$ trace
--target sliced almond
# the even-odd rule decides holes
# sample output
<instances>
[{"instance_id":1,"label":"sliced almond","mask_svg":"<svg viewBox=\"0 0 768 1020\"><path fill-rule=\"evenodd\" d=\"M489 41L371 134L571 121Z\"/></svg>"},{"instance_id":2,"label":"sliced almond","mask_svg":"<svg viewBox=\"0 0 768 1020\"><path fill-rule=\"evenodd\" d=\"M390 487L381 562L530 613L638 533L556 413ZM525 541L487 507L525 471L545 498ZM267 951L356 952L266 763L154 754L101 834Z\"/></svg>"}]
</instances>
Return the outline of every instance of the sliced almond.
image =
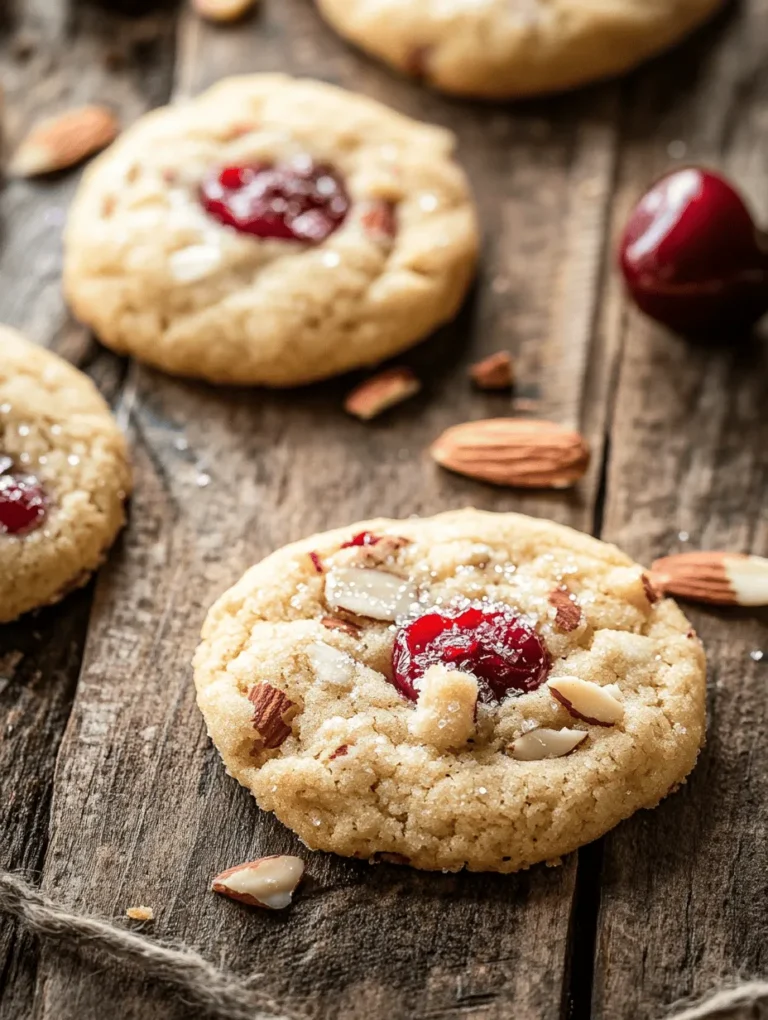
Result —
<instances>
[{"instance_id":1,"label":"sliced almond","mask_svg":"<svg viewBox=\"0 0 768 1020\"><path fill-rule=\"evenodd\" d=\"M259 743L258 750L270 750L279 747L291 733L290 720L298 713L298 706L287 697L283 692L265 681L254 686L247 695L254 707L252 723L259 735Z\"/></svg>"},{"instance_id":2,"label":"sliced almond","mask_svg":"<svg viewBox=\"0 0 768 1020\"><path fill-rule=\"evenodd\" d=\"M463 475L501 485L522 487L565 488L571 486L583 476L589 464L589 449L583 437L577 432L552 422L537 420L505 418L470 422L452 427L445 431L431 447L431 455L441 466Z\"/></svg>"},{"instance_id":3,"label":"sliced almond","mask_svg":"<svg viewBox=\"0 0 768 1020\"><path fill-rule=\"evenodd\" d=\"M410 369L402 367L390 369L368 379L349 394L343 406L348 413L362 420L370 420L390 408L417 394L421 388L421 383Z\"/></svg>"},{"instance_id":4,"label":"sliced almond","mask_svg":"<svg viewBox=\"0 0 768 1020\"><path fill-rule=\"evenodd\" d=\"M214 878L211 887L213 891L249 905L274 910L283 909L291 903L293 894L302 879L305 866L302 860L294 856L276 855L251 861L226 870Z\"/></svg>"},{"instance_id":5,"label":"sliced almond","mask_svg":"<svg viewBox=\"0 0 768 1020\"><path fill-rule=\"evenodd\" d=\"M355 662L349 655L323 642L317 641L307 646L306 651L311 666L317 678L323 683L346 686L354 680Z\"/></svg>"},{"instance_id":6,"label":"sliced almond","mask_svg":"<svg viewBox=\"0 0 768 1020\"><path fill-rule=\"evenodd\" d=\"M624 718L624 707L611 691L593 682L569 676L548 679L548 687L553 695L573 716L593 725L613 726Z\"/></svg>"},{"instance_id":7,"label":"sliced almond","mask_svg":"<svg viewBox=\"0 0 768 1020\"><path fill-rule=\"evenodd\" d=\"M509 747L510 754L514 759L522 761L537 761L546 759L562 757L572 752L588 735L586 731L581 731L564 728L557 730L544 727L540 727L529 731L516 739Z\"/></svg>"},{"instance_id":8,"label":"sliced almond","mask_svg":"<svg viewBox=\"0 0 768 1020\"><path fill-rule=\"evenodd\" d=\"M113 112L104 106L90 105L65 112L57 116L43 120L34 127L24 139L9 162L8 173L15 177L30 177L62 170L73 166L110 144L119 134L120 126Z\"/></svg>"},{"instance_id":9,"label":"sliced almond","mask_svg":"<svg viewBox=\"0 0 768 1020\"><path fill-rule=\"evenodd\" d=\"M395 575L381 570L352 567L339 567L327 573L325 589L326 600L331 609L341 609L362 617L391 622L408 613L417 597L410 583Z\"/></svg>"},{"instance_id":10,"label":"sliced almond","mask_svg":"<svg viewBox=\"0 0 768 1020\"><path fill-rule=\"evenodd\" d=\"M194 10L200 17L213 22L232 22L244 17L249 11L255 7L256 0L192 0Z\"/></svg>"},{"instance_id":11,"label":"sliced almond","mask_svg":"<svg viewBox=\"0 0 768 1020\"><path fill-rule=\"evenodd\" d=\"M143 906L138 906L136 907L130 907L126 909L126 915L129 919L145 922L154 920L154 912L151 907Z\"/></svg>"},{"instance_id":12,"label":"sliced almond","mask_svg":"<svg viewBox=\"0 0 768 1020\"><path fill-rule=\"evenodd\" d=\"M499 351L480 361L470 367L470 377L478 388L488 390L500 390L512 388L515 380L514 365L511 355L508 351Z\"/></svg>"},{"instance_id":13,"label":"sliced almond","mask_svg":"<svg viewBox=\"0 0 768 1020\"><path fill-rule=\"evenodd\" d=\"M652 564L651 582L664 593L711 604L753 607L768 605L768 559L759 556L714 551L685 553L662 558Z\"/></svg>"},{"instance_id":14,"label":"sliced almond","mask_svg":"<svg viewBox=\"0 0 768 1020\"><path fill-rule=\"evenodd\" d=\"M556 609L555 625L557 629L565 633L573 632L580 625L582 617L582 610L578 603L574 601L573 595L566 586L560 586L552 591L547 600Z\"/></svg>"},{"instance_id":15,"label":"sliced almond","mask_svg":"<svg viewBox=\"0 0 768 1020\"><path fill-rule=\"evenodd\" d=\"M360 637L361 627L353 622L342 619L338 617L328 616L323 616L320 621L323 626L331 630L337 630L345 633L352 637L356 638Z\"/></svg>"}]
</instances>

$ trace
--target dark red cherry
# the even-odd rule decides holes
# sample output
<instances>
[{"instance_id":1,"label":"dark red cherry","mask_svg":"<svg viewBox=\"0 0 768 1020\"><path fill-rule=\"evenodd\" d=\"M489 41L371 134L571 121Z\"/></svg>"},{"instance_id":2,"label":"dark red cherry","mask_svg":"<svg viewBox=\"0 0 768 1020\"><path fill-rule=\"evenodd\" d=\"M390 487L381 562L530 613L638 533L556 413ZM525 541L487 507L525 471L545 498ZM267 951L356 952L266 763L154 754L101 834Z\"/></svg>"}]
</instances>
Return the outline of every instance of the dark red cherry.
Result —
<instances>
[{"instance_id":1,"label":"dark red cherry","mask_svg":"<svg viewBox=\"0 0 768 1020\"><path fill-rule=\"evenodd\" d=\"M203 181L200 191L201 202L209 214L223 223L243 232L263 238L294 240L314 244L322 242L342 224L350 208L350 201L341 177L331 166L303 157L288 163L271 164L265 163L224 168L213 172Z\"/></svg>"},{"instance_id":2,"label":"dark red cherry","mask_svg":"<svg viewBox=\"0 0 768 1020\"><path fill-rule=\"evenodd\" d=\"M33 530L43 522L46 514L47 501L45 493L39 481L32 476L7 473L1 473L0 478L0 535L21 535ZM1 456L0 461L4 462Z\"/></svg>"},{"instance_id":3,"label":"dark red cherry","mask_svg":"<svg viewBox=\"0 0 768 1020\"><path fill-rule=\"evenodd\" d=\"M369 531L364 531L355 535L349 540L341 545L341 549L356 547L372 546L381 541L380 537Z\"/></svg>"},{"instance_id":4,"label":"dark red cherry","mask_svg":"<svg viewBox=\"0 0 768 1020\"><path fill-rule=\"evenodd\" d=\"M474 604L467 607L429 612L401 627L396 634L393 652L393 682L403 695L414 701L418 699L418 683L431 665L443 664L471 674L479 680L480 700L485 702L500 701L511 692L523 693L535 690L545 681L551 665L548 652L532 627L509 607L501 604Z\"/></svg>"},{"instance_id":5,"label":"dark red cherry","mask_svg":"<svg viewBox=\"0 0 768 1020\"><path fill-rule=\"evenodd\" d=\"M692 167L675 171L658 181L633 209L620 244L620 264L633 300L645 314L684 334L713 334L724 330L736 332L750 328L768 309L768 238L755 225L748 208L733 186L717 173Z\"/></svg>"}]
</instances>

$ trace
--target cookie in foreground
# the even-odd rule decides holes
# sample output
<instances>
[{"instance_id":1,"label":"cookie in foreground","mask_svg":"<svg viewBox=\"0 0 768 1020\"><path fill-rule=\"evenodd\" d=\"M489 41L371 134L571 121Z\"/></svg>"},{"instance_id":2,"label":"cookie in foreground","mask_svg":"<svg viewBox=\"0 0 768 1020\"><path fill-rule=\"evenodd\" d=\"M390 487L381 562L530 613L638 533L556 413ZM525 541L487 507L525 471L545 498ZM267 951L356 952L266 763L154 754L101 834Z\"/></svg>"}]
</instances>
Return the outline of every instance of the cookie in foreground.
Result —
<instances>
[{"instance_id":1,"label":"cookie in foreground","mask_svg":"<svg viewBox=\"0 0 768 1020\"><path fill-rule=\"evenodd\" d=\"M449 131L411 120L370 99L323 83L277 75L255 75L224 80L198 97L145 115L87 170L71 211L65 238L65 290L73 310L109 346L173 373L223 383L282 387L306 383L379 362L415 344L457 313L473 275L479 243L476 216L465 176L453 158L455 139Z\"/></svg>"},{"instance_id":2,"label":"cookie in foreground","mask_svg":"<svg viewBox=\"0 0 768 1020\"><path fill-rule=\"evenodd\" d=\"M69 591L84 584L103 559L125 520L123 504L132 483L125 441L104 401L88 378L59 357L35 345L7 327L0 327L0 622L7 622L34 608L56 601Z\"/></svg>"},{"instance_id":3,"label":"cookie in foreground","mask_svg":"<svg viewBox=\"0 0 768 1020\"><path fill-rule=\"evenodd\" d=\"M705 733L705 660L700 642L674 601L658 598L642 568L614 547L549 521L468 509L423 519L371 521L316 536L281 549L248 571L209 611L194 664L199 706L229 772L310 847L361 858L391 859L424 869L512 872L565 854L601 835L640 808L653 807L687 776L695 764Z\"/></svg>"},{"instance_id":4,"label":"cookie in foreground","mask_svg":"<svg viewBox=\"0 0 768 1020\"><path fill-rule=\"evenodd\" d=\"M723 0L612 0L608 3L590 3L583 0L455 0L439 3L422 0L316 0L320 11L343 36L400 70L446 92L492 98L520 96L559 91L630 70L648 58L671 46L724 5Z\"/></svg>"}]
</instances>

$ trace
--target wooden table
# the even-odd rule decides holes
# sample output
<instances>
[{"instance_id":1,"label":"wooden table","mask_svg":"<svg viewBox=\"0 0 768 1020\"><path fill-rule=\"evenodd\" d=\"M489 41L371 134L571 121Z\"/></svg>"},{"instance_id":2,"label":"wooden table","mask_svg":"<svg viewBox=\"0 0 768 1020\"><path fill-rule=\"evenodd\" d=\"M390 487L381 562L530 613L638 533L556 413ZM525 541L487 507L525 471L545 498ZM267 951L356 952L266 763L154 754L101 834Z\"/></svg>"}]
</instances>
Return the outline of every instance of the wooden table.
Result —
<instances>
[{"instance_id":1,"label":"wooden table","mask_svg":"<svg viewBox=\"0 0 768 1020\"><path fill-rule=\"evenodd\" d=\"M42 183L8 182L1 194L0 317L80 365L97 380L131 433L137 480L129 527L95 584L50 610L0 630L0 864L31 875L47 893L77 910L120 918L131 904L155 907L154 935L178 939L241 974L262 971L261 986L290 1008L320 1019L656 1020L679 997L700 994L730 976L768 973L768 895L766 888L768 797L768 616L764 613L690 611L710 656L710 726L708 746L689 784L652 813L642 813L555 868L538 867L517 876L442 875L313 855L310 883L287 915L266 916L209 894L210 877L224 867L263 853L302 850L296 841L225 774L195 704L189 664L206 607L246 566L289 539L375 514L423 514L466 505L550 516L618 543L639 560L698 546L768 553L768 351L764 339L749 347L696 348L640 319L626 304L613 266L614 240L631 203L653 177L680 160L712 163L737 178L761 214L768 214L768 0L746 0L681 48L622 81L549 100L510 106L462 103L431 94L353 52L322 24L309 0L263 0L261 14L237 28L210 28L187 12L81 0L19 0L5 16L2 55L8 142L14 145L31 118L87 100L107 99L130 121L148 107L197 91L227 73L285 69L351 86L415 116L453 127L476 192L486 235L480 283L458 320L405 358L425 380L425 396L366 426L339 409L349 378L293 393L221 390L173 379L108 354L67 316L59 291L61 227L77 174ZM0 921L0 1020L103 1020L108 1017L174 1020L196 1014L135 974L34 941L6 919ZM495 489L443 473L424 456L428 442L450 423L533 408L537 414L580 426L594 446L594 468L573 494L538 495ZM514 350L520 382L515 399L471 391L466 365L504 346Z\"/></svg>"}]
</instances>

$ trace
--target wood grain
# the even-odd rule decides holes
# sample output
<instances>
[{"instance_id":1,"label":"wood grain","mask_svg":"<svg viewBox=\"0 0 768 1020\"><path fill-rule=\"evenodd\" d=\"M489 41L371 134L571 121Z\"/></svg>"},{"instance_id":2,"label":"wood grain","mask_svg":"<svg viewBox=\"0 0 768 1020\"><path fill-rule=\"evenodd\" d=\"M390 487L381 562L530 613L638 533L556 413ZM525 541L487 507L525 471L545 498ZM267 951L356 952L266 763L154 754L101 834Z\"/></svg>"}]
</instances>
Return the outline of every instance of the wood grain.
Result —
<instances>
[{"instance_id":1,"label":"wood grain","mask_svg":"<svg viewBox=\"0 0 768 1020\"><path fill-rule=\"evenodd\" d=\"M763 612L690 612L709 654L709 741L690 783L653 812L637 815L606 838L594 990L594 1016L656 1020L676 1000L705 993L736 976L765 976L768 963L768 901L765 836L768 825L768 616ZM768 416L768 346L764 333L745 346L730 336L719 349L702 349L670 336L630 313L619 324L621 355L608 477L604 535L645 563L666 552L718 548L762 554L768 553ZM618 221L645 183L666 170L670 152L685 160L721 165L738 180L764 220L768 211L766 132L768 124L768 2L751 0L737 16L722 22L692 50L690 63L663 71L628 92L616 208ZM756 663L749 652L765 650L765 660Z\"/></svg>"},{"instance_id":2,"label":"wood grain","mask_svg":"<svg viewBox=\"0 0 768 1020\"><path fill-rule=\"evenodd\" d=\"M289 394L234 392L175 381L136 366L127 383L139 483L124 548L101 579L75 704L59 757L45 888L76 907L115 916L139 900L155 907L157 934L179 938L240 972L262 971L264 988L287 1005L317 1017L465 1016L553 1018L561 1014L576 862L511 878L427 875L313 855L310 888L287 917L262 916L210 896L206 887L216 871L259 853L301 847L224 774L194 704L188 665L206 607L247 565L293 537L378 513L429 513L465 503L543 513L589 528L592 523L604 422L599 412L588 419L598 452L591 478L571 497L522 497L443 474L423 456L429 441L449 423L509 410L509 398L475 393L467 383L466 368L478 356L509 345L516 355L526 393L540 401L542 412L573 424L580 421L614 155L615 94L610 89L594 103L576 97L530 113L457 105L416 90L349 53L302 1L264 4L262 17L236 30L205 27L191 16L182 20L177 77L179 92L193 93L225 73L280 67L356 86L415 115L452 125L459 137L461 154L475 183L487 237L483 285L457 321L406 358L426 381L426 397L369 426L346 418L340 408L349 379ZM39 1017L94 1017L112 978L77 970L47 954L41 971ZM132 1015L167 1017L171 1003L136 987L123 998ZM593 386L598 397L608 377L601 362Z\"/></svg>"}]
</instances>

